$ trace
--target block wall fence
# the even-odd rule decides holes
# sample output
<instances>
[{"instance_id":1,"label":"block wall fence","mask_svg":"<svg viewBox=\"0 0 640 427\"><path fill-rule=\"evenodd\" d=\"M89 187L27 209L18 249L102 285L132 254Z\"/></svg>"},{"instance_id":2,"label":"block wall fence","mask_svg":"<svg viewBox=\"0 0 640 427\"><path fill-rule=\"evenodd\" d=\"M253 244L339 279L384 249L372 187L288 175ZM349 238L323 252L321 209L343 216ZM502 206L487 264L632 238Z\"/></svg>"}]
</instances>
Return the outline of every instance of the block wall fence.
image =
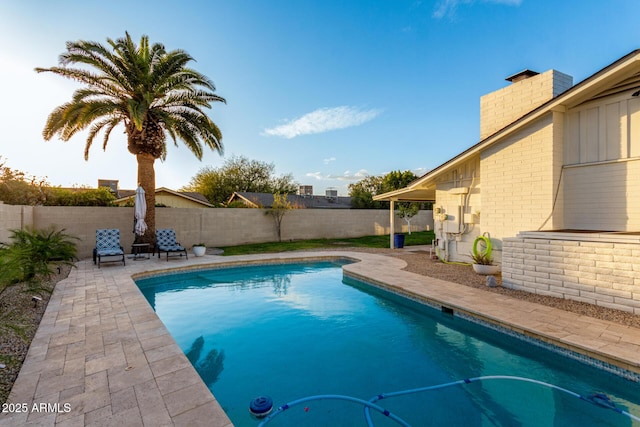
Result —
<instances>
[{"instance_id":1,"label":"block wall fence","mask_svg":"<svg viewBox=\"0 0 640 427\"><path fill-rule=\"evenodd\" d=\"M273 219L263 209L185 208L156 208L156 228L173 228L176 232L179 242L186 247L202 241L212 248L250 243L277 242L277 234ZM5 205L0 203L0 242L8 242L11 229L29 227L41 229L53 226L66 229L67 233L78 237L78 253L80 258L90 257L95 244L95 230L99 228L119 228L121 236L121 243L128 253L133 242L134 210L128 207L62 207ZM331 209L300 209L287 212L282 222L282 241L319 238L344 238L390 234L389 210ZM421 211L411 221L411 231L422 231L433 228L433 211ZM395 217L395 232L408 232L407 222Z\"/></svg>"},{"instance_id":2,"label":"block wall fence","mask_svg":"<svg viewBox=\"0 0 640 427\"><path fill-rule=\"evenodd\" d=\"M503 286L538 294L574 300L624 311L640 315L640 243L634 243L555 239L516 237L503 239L502 268Z\"/></svg>"}]
</instances>

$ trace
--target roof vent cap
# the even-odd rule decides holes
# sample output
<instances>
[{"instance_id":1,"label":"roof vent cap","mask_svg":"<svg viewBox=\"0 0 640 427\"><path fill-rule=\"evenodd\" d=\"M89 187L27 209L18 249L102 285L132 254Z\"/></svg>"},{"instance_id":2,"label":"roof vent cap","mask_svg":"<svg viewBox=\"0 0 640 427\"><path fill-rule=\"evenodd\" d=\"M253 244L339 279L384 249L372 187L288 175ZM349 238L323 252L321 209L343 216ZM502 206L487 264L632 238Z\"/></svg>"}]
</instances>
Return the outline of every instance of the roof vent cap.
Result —
<instances>
[{"instance_id":1,"label":"roof vent cap","mask_svg":"<svg viewBox=\"0 0 640 427\"><path fill-rule=\"evenodd\" d=\"M521 71L506 78L505 80L512 82L510 83L515 83L519 81L527 79L534 76L538 75L539 73L528 69L524 69L526 70Z\"/></svg>"}]
</instances>

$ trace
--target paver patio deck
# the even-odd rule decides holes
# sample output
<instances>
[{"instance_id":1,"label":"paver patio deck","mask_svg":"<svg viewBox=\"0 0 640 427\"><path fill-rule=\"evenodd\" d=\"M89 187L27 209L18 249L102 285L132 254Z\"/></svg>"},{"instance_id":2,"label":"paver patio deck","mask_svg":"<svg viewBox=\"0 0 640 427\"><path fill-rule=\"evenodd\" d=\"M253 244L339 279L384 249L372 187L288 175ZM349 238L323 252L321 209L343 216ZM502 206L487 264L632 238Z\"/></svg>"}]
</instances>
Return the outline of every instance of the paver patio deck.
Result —
<instances>
[{"instance_id":1,"label":"paver patio deck","mask_svg":"<svg viewBox=\"0 0 640 427\"><path fill-rule=\"evenodd\" d=\"M481 319L635 372L640 374L640 329L587 317L404 271L404 260L379 254L329 251L270 254L228 257L208 256L199 258L162 260L129 261L126 267L116 264L103 264L100 270L89 260L80 262L67 278L57 285L8 401L23 412L0 413L0 426L32 425L37 426L105 426L109 425L146 426L232 426L231 422L134 283L132 276L146 272L211 265L254 263L268 260L285 261L302 259L346 257L361 261L344 266L345 273Z\"/></svg>"}]
</instances>

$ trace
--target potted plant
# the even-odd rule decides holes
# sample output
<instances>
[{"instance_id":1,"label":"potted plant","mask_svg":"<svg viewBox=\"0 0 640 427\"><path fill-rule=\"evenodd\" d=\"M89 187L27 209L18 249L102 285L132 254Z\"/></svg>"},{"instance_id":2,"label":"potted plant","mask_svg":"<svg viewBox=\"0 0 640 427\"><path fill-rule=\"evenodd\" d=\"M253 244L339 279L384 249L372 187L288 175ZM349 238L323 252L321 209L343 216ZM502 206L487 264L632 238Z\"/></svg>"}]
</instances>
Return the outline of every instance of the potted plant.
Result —
<instances>
[{"instance_id":1,"label":"potted plant","mask_svg":"<svg viewBox=\"0 0 640 427\"><path fill-rule=\"evenodd\" d=\"M197 243L192 246L192 248L193 252L196 257L200 257L204 255L206 252L206 247L205 243Z\"/></svg>"},{"instance_id":2,"label":"potted plant","mask_svg":"<svg viewBox=\"0 0 640 427\"><path fill-rule=\"evenodd\" d=\"M471 255L473 262L472 266L475 272L482 275L492 275L497 273L499 269L498 265L493 264L493 260L491 256L483 252L482 253L478 252L477 254L473 254Z\"/></svg>"}]
</instances>

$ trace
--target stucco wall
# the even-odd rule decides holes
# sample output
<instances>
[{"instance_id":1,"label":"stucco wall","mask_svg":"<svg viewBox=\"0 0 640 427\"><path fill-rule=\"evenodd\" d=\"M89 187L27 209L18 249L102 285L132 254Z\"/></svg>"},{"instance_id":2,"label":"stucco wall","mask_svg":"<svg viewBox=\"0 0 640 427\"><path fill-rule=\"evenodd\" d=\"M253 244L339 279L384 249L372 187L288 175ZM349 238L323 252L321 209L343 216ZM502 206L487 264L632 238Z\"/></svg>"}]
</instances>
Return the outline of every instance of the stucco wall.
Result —
<instances>
[{"instance_id":1,"label":"stucco wall","mask_svg":"<svg viewBox=\"0 0 640 427\"><path fill-rule=\"evenodd\" d=\"M179 208L201 208L206 206L193 200L192 200L169 193L164 191L156 192L156 204L160 204L164 205L168 207ZM126 206L128 202L129 204L133 204L134 200L134 197L129 198L116 204L120 206Z\"/></svg>"},{"instance_id":2,"label":"stucco wall","mask_svg":"<svg viewBox=\"0 0 640 427\"><path fill-rule=\"evenodd\" d=\"M196 201L191 200L171 194L163 192L156 194L156 204L163 204L169 207L180 208L200 208L204 206Z\"/></svg>"},{"instance_id":3,"label":"stucco wall","mask_svg":"<svg viewBox=\"0 0 640 427\"><path fill-rule=\"evenodd\" d=\"M583 240L568 240L562 237L550 238L513 237L504 239L502 271L503 286L539 294L574 300L640 314L640 243L629 243L622 241L605 241L604 237L597 241L589 241L587 235L575 237Z\"/></svg>"},{"instance_id":4,"label":"stucco wall","mask_svg":"<svg viewBox=\"0 0 640 427\"><path fill-rule=\"evenodd\" d=\"M175 228L179 242L188 247L195 243L203 242L210 246L226 246L250 243L277 241L277 236L273 220L263 209L156 208L156 228ZM120 228L122 246L129 252L133 240L133 208L115 207L31 207L0 205L0 236L7 236L9 229L24 226L43 228L54 225L80 238L78 248L80 257L89 257L95 244L95 229L100 228ZM282 240L291 240L315 238L341 238L389 234L389 210L352 210L302 209L287 212L282 222ZM412 221L412 231L425 230L428 226L433 229L433 216L431 211L421 211ZM406 221L395 218L396 232L408 231ZM32 218L22 212L33 212Z\"/></svg>"}]
</instances>

